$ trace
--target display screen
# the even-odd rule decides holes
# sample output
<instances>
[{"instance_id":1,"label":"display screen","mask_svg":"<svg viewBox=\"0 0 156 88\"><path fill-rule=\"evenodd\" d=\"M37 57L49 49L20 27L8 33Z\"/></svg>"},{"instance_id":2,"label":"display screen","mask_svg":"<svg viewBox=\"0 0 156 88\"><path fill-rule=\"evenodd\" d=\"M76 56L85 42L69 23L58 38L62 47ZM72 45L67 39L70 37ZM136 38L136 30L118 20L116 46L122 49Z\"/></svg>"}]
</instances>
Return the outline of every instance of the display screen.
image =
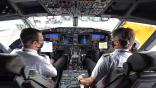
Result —
<instances>
[{"instance_id":1,"label":"display screen","mask_svg":"<svg viewBox=\"0 0 156 88\"><path fill-rule=\"evenodd\" d=\"M50 34L45 34L45 36L46 40L51 41L58 41L59 39L59 34L57 33L52 33Z\"/></svg>"},{"instance_id":2,"label":"display screen","mask_svg":"<svg viewBox=\"0 0 156 88\"><path fill-rule=\"evenodd\" d=\"M72 44L73 42L73 37L65 34L60 34L60 43L63 44Z\"/></svg>"},{"instance_id":3,"label":"display screen","mask_svg":"<svg viewBox=\"0 0 156 88\"><path fill-rule=\"evenodd\" d=\"M108 40L108 36L104 34L100 33L93 33L91 36L91 41L93 45L94 46L99 48L100 49L107 49L108 47L108 43L107 45Z\"/></svg>"},{"instance_id":4,"label":"display screen","mask_svg":"<svg viewBox=\"0 0 156 88\"><path fill-rule=\"evenodd\" d=\"M101 34L92 34L92 39L90 39L94 42L99 42L101 40L102 36Z\"/></svg>"},{"instance_id":5,"label":"display screen","mask_svg":"<svg viewBox=\"0 0 156 88\"><path fill-rule=\"evenodd\" d=\"M88 35L80 35L79 34L78 39L79 44L90 44L90 36Z\"/></svg>"}]
</instances>

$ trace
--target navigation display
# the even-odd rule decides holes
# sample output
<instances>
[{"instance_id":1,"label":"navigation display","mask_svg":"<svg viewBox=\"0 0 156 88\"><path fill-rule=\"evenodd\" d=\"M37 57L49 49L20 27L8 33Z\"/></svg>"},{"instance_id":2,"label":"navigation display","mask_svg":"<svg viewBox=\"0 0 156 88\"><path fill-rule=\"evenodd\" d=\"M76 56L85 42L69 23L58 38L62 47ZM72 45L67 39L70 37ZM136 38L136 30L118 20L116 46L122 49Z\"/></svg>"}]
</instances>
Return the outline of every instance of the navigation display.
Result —
<instances>
[{"instance_id":1,"label":"navigation display","mask_svg":"<svg viewBox=\"0 0 156 88\"><path fill-rule=\"evenodd\" d=\"M101 34L92 34L91 37L91 41L93 42L97 42L104 41L105 36Z\"/></svg>"},{"instance_id":2,"label":"navigation display","mask_svg":"<svg viewBox=\"0 0 156 88\"><path fill-rule=\"evenodd\" d=\"M101 35L97 34L92 34L92 41L96 41L96 42L100 41L100 39Z\"/></svg>"},{"instance_id":3,"label":"navigation display","mask_svg":"<svg viewBox=\"0 0 156 88\"><path fill-rule=\"evenodd\" d=\"M90 35L80 35L79 34L78 39L79 44L90 44Z\"/></svg>"},{"instance_id":4,"label":"navigation display","mask_svg":"<svg viewBox=\"0 0 156 88\"><path fill-rule=\"evenodd\" d=\"M45 39L49 41L58 41L59 39L59 34L57 33L52 33L48 34L45 34Z\"/></svg>"},{"instance_id":5,"label":"navigation display","mask_svg":"<svg viewBox=\"0 0 156 88\"><path fill-rule=\"evenodd\" d=\"M60 34L60 43L63 44L72 44L73 42L73 37L69 35L64 34Z\"/></svg>"},{"instance_id":6,"label":"navigation display","mask_svg":"<svg viewBox=\"0 0 156 88\"><path fill-rule=\"evenodd\" d=\"M107 45L108 40L108 36L104 34L98 33L94 33L92 34L91 35L91 41L93 45L94 46L99 48L100 49L107 49L108 47L108 43Z\"/></svg>"}]
</instances>

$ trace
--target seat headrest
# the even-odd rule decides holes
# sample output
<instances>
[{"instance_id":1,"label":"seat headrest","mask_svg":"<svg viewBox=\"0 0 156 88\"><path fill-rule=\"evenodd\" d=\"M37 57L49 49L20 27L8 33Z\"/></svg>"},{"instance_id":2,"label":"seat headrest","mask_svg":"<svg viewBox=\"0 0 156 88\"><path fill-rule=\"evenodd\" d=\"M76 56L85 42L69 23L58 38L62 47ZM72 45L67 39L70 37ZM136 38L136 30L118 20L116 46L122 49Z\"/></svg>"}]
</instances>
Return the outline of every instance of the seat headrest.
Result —
<instances>
[{"instance_id":1,"label":"seat headrest","mask_svg":"<svg viewBox=\"0 0 156 88\"><path fill-rule=\"evenodd\" d=\"M24 66L24 62L22 60L20 56L14 54L4 53L0 53L0 74L10 73L19 74L20 74L21 71Z\"/></svg>"},{"instance_id":2,"label":"seat headrest","mask_svg":"<svg viewBox=\"0 0 156 88\"><path fill-rule=\"evenodd\" d=\"M148 71L156 71L156 51L152 52L154 51L150 52L152 51L148 52L150 51L144 51L136 53L135 53L129 57L126 63L125 62L123 66L124 70L129 71L137 72Z\"/></svg>"}]
</instances>

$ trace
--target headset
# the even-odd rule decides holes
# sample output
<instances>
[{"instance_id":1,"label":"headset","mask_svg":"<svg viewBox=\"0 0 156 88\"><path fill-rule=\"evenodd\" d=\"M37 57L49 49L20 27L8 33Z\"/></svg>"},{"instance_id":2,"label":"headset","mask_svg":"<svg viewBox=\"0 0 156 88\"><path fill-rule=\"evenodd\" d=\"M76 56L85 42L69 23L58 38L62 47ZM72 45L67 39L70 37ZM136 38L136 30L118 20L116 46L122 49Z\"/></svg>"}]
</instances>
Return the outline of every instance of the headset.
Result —
<instances>
[{"instance_id":1,"label":"headset","mask_svg":"<svg viewBox=\"0 0 156 88\"><path fill-rule=\"evenodd\" d=\"M128 41L126 40L119 39L120 44L122 48L128 48Z\"/></svg>"},{"instance_id":2,"label":"headset","mask_svg":"<svg viewBox=\"0 0 156 88\"><path fill-rule=\"evenodd\" d=\"M128 40L123 38L126 38L127 34L126 30L125 32L124 30L121 36L121 39L119 39L120 44L122 48L128 48L129 44L128 45Z\"/></svg>"}]
</instances>

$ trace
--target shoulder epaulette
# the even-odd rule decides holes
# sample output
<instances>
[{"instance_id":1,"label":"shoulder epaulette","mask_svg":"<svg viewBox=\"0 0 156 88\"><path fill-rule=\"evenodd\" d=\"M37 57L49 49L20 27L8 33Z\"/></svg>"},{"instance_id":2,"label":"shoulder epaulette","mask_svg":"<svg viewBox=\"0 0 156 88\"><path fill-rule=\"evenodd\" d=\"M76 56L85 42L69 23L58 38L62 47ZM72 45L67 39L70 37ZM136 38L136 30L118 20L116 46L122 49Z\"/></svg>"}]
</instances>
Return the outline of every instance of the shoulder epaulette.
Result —
<instances>
[{"instance_id":1,"label":"shoulder epaulette","mask_svg":"<svg viewBox=\"0 0 156 88\"><path fill-rule=\"evenodd\" d=\"M108 54L106 54L101 55L105 57L110 56L110 53L106 53Z\"/></svg>"}]
</instances>

